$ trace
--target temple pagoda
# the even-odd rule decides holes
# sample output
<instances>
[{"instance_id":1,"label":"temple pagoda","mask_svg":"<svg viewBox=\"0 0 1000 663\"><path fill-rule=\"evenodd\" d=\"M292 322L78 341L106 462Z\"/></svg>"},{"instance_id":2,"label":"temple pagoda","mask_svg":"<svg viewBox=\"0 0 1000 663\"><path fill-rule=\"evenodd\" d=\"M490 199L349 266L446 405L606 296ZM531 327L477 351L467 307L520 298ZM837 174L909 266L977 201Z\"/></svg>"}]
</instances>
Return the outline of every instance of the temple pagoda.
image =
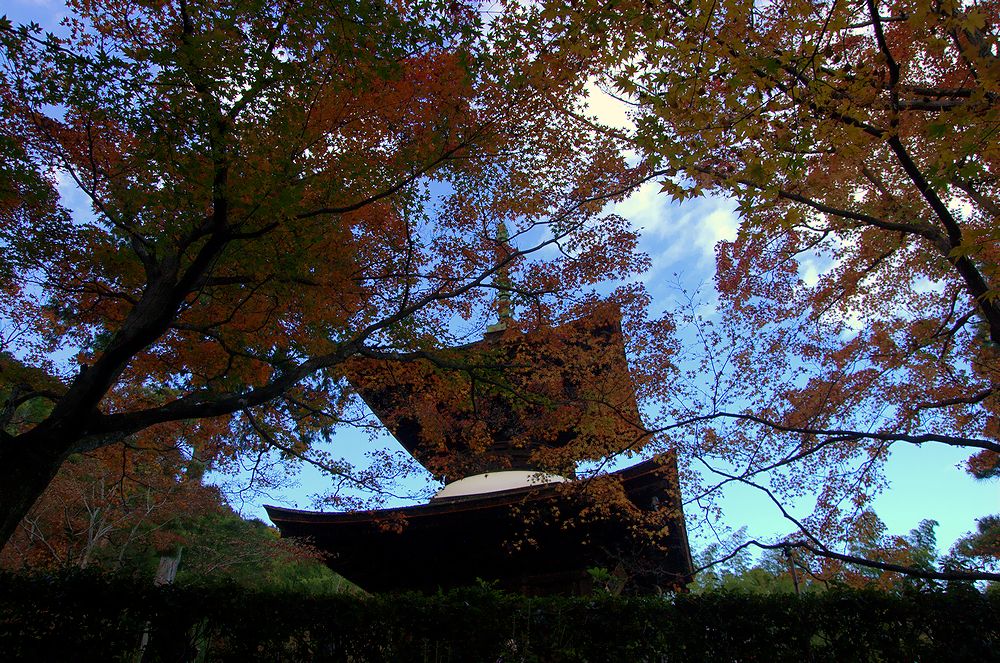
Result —
<instances>
[{"instance_id":1,"label":"temple pagoda","mask_svg":"<svg viewBox=\"0 0 1000 663\"><path fill-rule=\"evenodd\" d=\"M425 505L354 512L311 512L267 506L268 515L284 536L307 538L328 554L328 566L369 591L417 590L434 591L486 581L510 590L533 594L589 592L595 567L611 572L626 592L641 593L682 589L691 579L692 565L681 507L675 457L666 454L602 476L577 478L575 467L580 460L598 460L639 446L645 437L624 352L620 313L613 305L596 306L586 317L565 324L522 332L511 326L509 302L501 295L499 319L478 342L405 361L358 357L345 365L347 380L405 450L446 485Z\"/></svg>"}]
</instances>

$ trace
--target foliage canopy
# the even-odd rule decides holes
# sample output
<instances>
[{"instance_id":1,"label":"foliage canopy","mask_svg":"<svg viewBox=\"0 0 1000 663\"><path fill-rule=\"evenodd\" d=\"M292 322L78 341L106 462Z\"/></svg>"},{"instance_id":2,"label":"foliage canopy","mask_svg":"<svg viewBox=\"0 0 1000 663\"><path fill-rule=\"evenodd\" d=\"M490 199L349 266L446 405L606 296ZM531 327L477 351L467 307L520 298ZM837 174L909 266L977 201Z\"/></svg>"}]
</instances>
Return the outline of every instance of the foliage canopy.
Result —
<instances>
[{"instance_id":1,"label":"foliage canopy","mask_svg":"<svg viewBox=\"0 0 1000 663\"><path fill-rule=\"evenodd\" d=\"M5 540L68 456L146 434L177 441L186 453L217 468L276 449L287 459L304 459L344 475L337 458L315 447L346 414L339 364L353 356L404 358L456 339L455 315L469 319L499 286L498 272L513 278L541 321L577 314L581 289L603 277L628 274L643 264L627 223L601 214L604 202L620 196L634 178L616 152L591 139L557 110L572 102L569 76L542 77L501 46L484 40L477 11L456 2L178 2L161 3L71 2L64 35L43 34L38 27L0 23L3 172L0 212L3 418L0 436L0 540ZM511 245L496 240L500 220L511 228ZM86 205L71 205L65 196L82 191Z\"/></svg>"},{"instance_id":2,"label":"foliage canopy","mask_svg":"<svg viewBox=\"0 0 1000 663\"><path fill-rule=\"evenodd\" d=\"M697 328L696 353L685 365L692 369L675 380L661 380L654 400L665 404L657 426L666 445L679 445L701 470L722 484L743 483L758 489L788 516L793 533L786 541L825 555L861 527L868 498L885 484L880 470L895 444L941 444L967 450L972 473L989 476L1000 461L1000 141L1000 63L997 2L789 0L761 3L747 0L635 2L624 0L601 4L549 2L525 11L525 38L575 56L583 73L632 105L633 130L603 129L639 153L664 192L676 199L715 193L735 199L741 221L736 239L716 245L718 306L705 316L695 302L673 319ZM790 504L818 496L812 514L793 513Z\"/></svg>"},{"instance_id":3,"label":"foliage canopy","mask_svg":"<svg viewBox=\"0 0 1000 663\"><path fill-rule=\"evenodd\" d=\"M629 330L642 404L652 413L653 449L674 448L718 481L692 490L695 501L732 482L756 487L789 518L794 532L780 543L841 563L849 546L877 538L880 526L866 515L869 498L885 483L880 470L895 444L941 444L966 450L975 476L995 476L1000 458L1000 181L997 174L1000 85L997 2L745 0L512 4L487 28L473 7L454 2L162 3L73 2L63 37L1 21L0 185L2 430L0 437L0 540L4 540L69 455L145 435L178 440L187 453L218 468L272 449L347 476L347 467L316 444L348 416L339 366L351 358L426 359L430 347L462 343L456 315L469 327L496 290L514 289L535 323L566 321L585 312L598 279L626 277L647 266L629 224L602 209L652 177L674 199L719 192L737 200L741 218L738 237L717 247L718 316L691 307ZM593 78L633 104L634 132L600 127L582 115L580 96ZM699 332L691 357L671 333L686 322ZM633 311L645 305L640 287L615 293ZM787 504L815 495L812 514L792 514ZM70 187L84 193L91 213L65 201ZM511 244L496 241L500 221L512 228ZM637 168L625 165L629 149L640 154Z\"/></svg>"}]
</instances>

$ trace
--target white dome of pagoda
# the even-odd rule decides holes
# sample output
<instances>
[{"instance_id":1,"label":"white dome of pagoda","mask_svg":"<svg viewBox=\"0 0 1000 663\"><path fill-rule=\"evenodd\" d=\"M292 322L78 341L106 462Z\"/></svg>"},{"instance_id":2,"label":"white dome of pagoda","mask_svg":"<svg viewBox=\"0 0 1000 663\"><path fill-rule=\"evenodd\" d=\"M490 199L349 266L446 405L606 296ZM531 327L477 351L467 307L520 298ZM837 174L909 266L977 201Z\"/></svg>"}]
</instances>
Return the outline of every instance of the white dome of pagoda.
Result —
<instances>
[{"instance_id":1,"label":"white dome of pagoda","mask_svg":"<svg viewBox=\"0 0 1000 663\"><path fill-rule=\"evenodd\" d=\"M432 500L490 493L554 483L560 483L569 481L566 477L537 471L523 470L505 470L473 475L448 484L434 495Z\"/></svg>"}]
</instances>

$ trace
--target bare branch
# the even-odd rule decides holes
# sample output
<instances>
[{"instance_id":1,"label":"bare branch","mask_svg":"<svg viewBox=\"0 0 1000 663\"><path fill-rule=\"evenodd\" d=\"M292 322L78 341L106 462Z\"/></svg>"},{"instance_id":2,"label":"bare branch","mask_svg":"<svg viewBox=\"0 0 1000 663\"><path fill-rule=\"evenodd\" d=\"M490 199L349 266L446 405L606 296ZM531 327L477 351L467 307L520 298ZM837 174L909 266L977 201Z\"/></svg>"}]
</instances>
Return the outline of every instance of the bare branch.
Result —
<instances>
[{"instance_id":1,"label":"bare branch","mask_svg":"<svg viewBox=\"0 0 1000 663\"><path fill-rule=\"evenodd\" d=\"M866 439L890 442L904 442L918 444L932 442L960 448L975 448L993 451L1000 453L1000 444L986 439L947 435L934 433L915 434L861 431L845 429L831 429L790 426L755 415L744 413L716 412L708 414L696 416L650 431L653 434L684 427L701 422L720 419L735 419L754 422L782 432L811 435L840 437L846 439Z\"/></svg>"}]
</instances>

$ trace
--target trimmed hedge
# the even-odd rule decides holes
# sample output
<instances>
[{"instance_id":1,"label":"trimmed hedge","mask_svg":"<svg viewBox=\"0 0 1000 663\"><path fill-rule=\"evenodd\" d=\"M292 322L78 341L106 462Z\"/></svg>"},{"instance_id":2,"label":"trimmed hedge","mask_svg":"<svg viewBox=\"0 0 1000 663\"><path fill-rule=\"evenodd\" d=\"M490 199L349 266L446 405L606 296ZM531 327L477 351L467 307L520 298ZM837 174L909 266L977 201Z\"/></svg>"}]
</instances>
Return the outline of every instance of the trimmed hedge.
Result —
<instances>
[{"instance_id":1,"label":"trimmed hedge","mask_svg":"<svg viewBox=\"0 0 1000 663\"><path fill-rule=\"evenodd\" d=\"M903 596L869 592L832 592L804 595L742 595L721 593L673 598L528 598L482 589L467 589L436 596L314 597L249 592L235 587L152 587L145 583L92 575L33 577L0 575L0 659L7 661L138 661L144 631L149 642L141 653L143 661L384 661L388 662L643 661L987 661L1000 659L1000 597L968 590Z\"/></svg>"}]
</instances>

